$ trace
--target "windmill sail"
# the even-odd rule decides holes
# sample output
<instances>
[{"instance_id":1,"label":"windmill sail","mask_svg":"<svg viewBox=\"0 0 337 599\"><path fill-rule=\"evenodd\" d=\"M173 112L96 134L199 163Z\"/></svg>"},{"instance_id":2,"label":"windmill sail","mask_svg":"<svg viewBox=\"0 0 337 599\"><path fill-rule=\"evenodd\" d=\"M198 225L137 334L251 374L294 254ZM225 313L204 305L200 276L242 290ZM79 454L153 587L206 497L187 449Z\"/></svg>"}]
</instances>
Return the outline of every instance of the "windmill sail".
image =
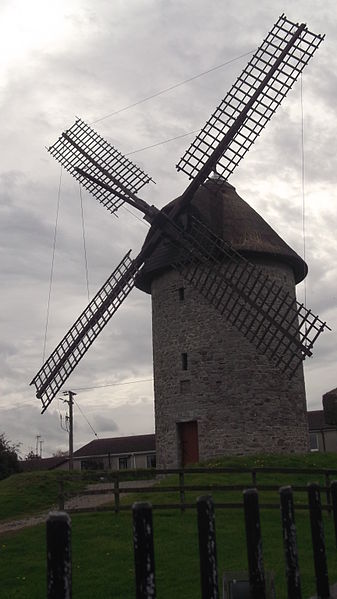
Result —
<instances>
[{"instance_id":1,"label":"windmill sail","mask_svg":"<svg viewBox=\"0 0 337 599\"><path fill-rule=\"evenodd\" d=\"M30 383L36 386L36 396L41 399L43 407L42 413L44 412L65 381L110 319L134 287L135 278L139 269L136 263L130 257L129 251L68 332Z\"/></svg>"},{"instance_id":2,"label":"windmill sail","mask_svg":"<svg viewBox=\"0 0 337 599\"><path fill-rule=\"evenodd\" d=\"M190 146L177 165L177 170L182 170L192 179L197 179L201 184L215 167L218 173L225 179L229 177L260 134L320 44L324 37L310 32L304 24L300 25L293 23L282 14L225 97ZM203 168L201 180L197 176Z\"/></svg>"},{"instance_id":3,"label":"windmill sail","mask_svg":"<svg viewBox=\"0 0 337 599\"><path fill-rule=\"evenodd\" d=\"M185 244L190 248L190 252L181 251L182 244L178 244L178 254L172 265L183 277L191 285L203 296L214 305L216 309L252 343L261 354L265 354L282 372L291 377L304 359L312 354L312 347L317 338L327 325L303 305L299 303L280 286L273 281L257 267L249 262L227 243L218 237L193 216L189 231L183 233Z\"/></svg>"},{"instance_id":4,"label":"windmill sail","mask_svg":"<svg viewBox=\"0 0 337 599\"><path fill-rule=\"evenodd\" d=\"M144 261L156 248L164 235L172 246L178 249L177 258L170 264L182 274L183 278L216 307L261 353L266 355L283 372L291 376L305 357L310 356L313 344L327 325L273 282L259 269L248 261L193 216L190 228L185 230L168 216L158 211L157 220L161 233L157 231L147 242L135 260L131 260L129 251L121 262L56 348L32 381L36 388L36 396L41 399L44 412L85 353L133 288Z\"/></svg>"},{"instance_id":5,"label":"windmill sail","mask_svg":"<svg viewBox=\"0 0 337 599\"><path fill-rule=\"evenodd\" d=\"M145 261L154 251L164 236L179 249L178 256L171 264L176 269L263 353L284 372L292 374L303 359L311 353L312 345L326 325L264 274L235 251L224 241L218 238L201 223L194 219L191 228L186 230L180 226L178 218L192 200L194 193L216 167L219 174L228 178L259 135L321 42L324 37L309 32L306 26L292 23L283 14L272 29L230 91L177 165L178 170L183 170L192 180L178 202L167 212L158 210L137 197L137 192L152 179L101 137L80 119L49 148L50 153L113 214L124 201L138 208L153 225L150 235L136 259L132 261L128 253L37 374L32 381L42 402L44 411L99 333L133 288L136 277Z\"/></svg>"},{"instance_id":6,"label":"windmill sail","mask_svg":"<svg viewBox=\"0 0 337 599\"><path fill-rule=\"evenodd\" d=\"M123 195L138 193L141 188L152 180L150 176L124 156L120 151L115 148L79 118L75 123L66 131L59 138L48 150L61 164L67 170L94 196L112 213L116 212L123 203ZM104 183L109 183L110 191L104 189L88 178L82 175L81 170Z\"/></svg>"}]
</instances>

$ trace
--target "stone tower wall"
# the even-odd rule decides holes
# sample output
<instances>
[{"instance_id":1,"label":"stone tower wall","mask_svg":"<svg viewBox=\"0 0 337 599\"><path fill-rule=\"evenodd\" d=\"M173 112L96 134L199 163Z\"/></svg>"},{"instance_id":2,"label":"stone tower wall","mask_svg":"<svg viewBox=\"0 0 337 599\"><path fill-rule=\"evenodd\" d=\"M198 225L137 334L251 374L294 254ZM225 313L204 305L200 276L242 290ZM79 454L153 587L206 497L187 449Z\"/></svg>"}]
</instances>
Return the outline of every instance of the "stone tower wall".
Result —
<instances>
[{"instance_id":1,"label":"stone tower wall","mask_svg":"<svg viewBox=\"0 0 337 599\"><path fill-rule=\"evenodd\" d=\"M178 423L194 420L198 422L199 452L200 461L226 454L284 453L308 451L308 432L303 371L301 366L291 380L271 366L267 358L257 354L255 348L234 328L193 288L185 284L177 272L167 271L152 281L153 344L154 364L157 467L180 467L181 457L178 429ZM280 263L271 264L266 261L258 264L270 277L276 280L293 295L295 286L292 268ZM182 353L187 353L187 370L182 361ZM184 299L181 298L180 288L184 288Z\"/></svg>"}]
</instances>

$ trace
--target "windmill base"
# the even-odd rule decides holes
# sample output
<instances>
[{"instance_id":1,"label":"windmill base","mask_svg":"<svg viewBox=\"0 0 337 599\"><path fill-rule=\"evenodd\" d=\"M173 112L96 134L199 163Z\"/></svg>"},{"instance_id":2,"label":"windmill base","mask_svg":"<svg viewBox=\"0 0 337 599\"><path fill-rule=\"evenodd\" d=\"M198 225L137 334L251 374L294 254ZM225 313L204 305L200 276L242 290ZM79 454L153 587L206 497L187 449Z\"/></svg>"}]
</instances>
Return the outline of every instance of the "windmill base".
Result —
<instances>
[{"instance_id":1,"label":"windmill base","mask_svg":"<svg viewBox=\"0 0 337 599\"><path fill-rule=\"evenodd\" d=\"M309 440L303 371L301 365L291 380L270 363L266 356L262 355L204 299L193 288L186 286L177 273L170 271L152 281L153 335L155 393L156 449L158 467L178 467L224 455L240 455L264 453L306 453L309 449ZM262 267L272 277L280 281L294 293L294 276L291 268L284 264L266 262Z\"/></svg>"}]
</instances>

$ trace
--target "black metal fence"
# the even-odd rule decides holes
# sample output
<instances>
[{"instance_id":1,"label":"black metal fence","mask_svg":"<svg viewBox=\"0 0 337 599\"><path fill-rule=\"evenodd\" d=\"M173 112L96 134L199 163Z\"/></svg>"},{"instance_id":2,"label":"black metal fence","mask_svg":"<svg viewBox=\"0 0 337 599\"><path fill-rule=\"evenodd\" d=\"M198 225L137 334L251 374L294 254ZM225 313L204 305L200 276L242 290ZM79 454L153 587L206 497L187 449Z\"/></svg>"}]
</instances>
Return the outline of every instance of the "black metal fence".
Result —
<instances>
[{"instance_id":1,"label":"black metal fence","mask_svg":"<svg viewBox=\"0 0 337 599\"><path fill-rule=\"evenodd\" d=\"M72 599L71 555L71 524L69 515L63 512L50 513L47 523L47 545L48 599ZM153 537L152 508L150 504L138 502L133 505L133 529L136 599L156 599L156 584ZM202 496L197 501L197 515L199 542L201 599L220 599L217 562L214 504L211 496ZM255 488L244 490L243 497L249 577L250 599L267 599L266 582L263 560L258 493ZM279 488L282 524L288 599L302 599L301 584L298 563L298 555L294 511L293 492L290 486ZM310 483L307 488L317 594L320 599L329 599L330 592L321 505L320 488L317 483ZM331 503L337 547L337 481L333 481L330 486L331 494Z\"/></svg>"}]
</instances>

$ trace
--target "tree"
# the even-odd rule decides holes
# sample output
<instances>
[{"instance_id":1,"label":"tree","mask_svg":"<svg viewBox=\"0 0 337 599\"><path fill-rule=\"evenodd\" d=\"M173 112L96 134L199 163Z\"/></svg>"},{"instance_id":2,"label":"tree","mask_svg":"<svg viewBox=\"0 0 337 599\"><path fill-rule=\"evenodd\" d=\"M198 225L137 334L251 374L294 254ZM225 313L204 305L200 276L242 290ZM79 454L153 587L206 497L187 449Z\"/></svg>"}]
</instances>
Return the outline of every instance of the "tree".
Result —
<instances>
[{"instance_id":1,"label":"tree","mask_svg":"<svg viewBox=\"0 0 337 599\"><path fill-rule=\"evenodd\" d=\"M24 459L27 460L37 460L41 459L41 456L37 454L32 450L30 450L26 455Z\"/></svg>"},{"instance_id":2,"label":"tree","mask_svg":"<svg viewBox=\"0 0 337 599\"><path fill-rule=\"evenodd\" d=\"M0 480L4 479L12 474L21 471L20 464L18 458L18 445L13 444L8 441L4 433L0 433Z\"/></svg>"},{"instance_id":3,"label":"tree","mask_svg":"<svg viewBox=\"0 0 337 599\"><path fill-rule=\"evenodd\" d=\"M68 450L61 450L59 449L52 453L52 457L68 457L69 453Z\"/></svg>"}]
</instances>

